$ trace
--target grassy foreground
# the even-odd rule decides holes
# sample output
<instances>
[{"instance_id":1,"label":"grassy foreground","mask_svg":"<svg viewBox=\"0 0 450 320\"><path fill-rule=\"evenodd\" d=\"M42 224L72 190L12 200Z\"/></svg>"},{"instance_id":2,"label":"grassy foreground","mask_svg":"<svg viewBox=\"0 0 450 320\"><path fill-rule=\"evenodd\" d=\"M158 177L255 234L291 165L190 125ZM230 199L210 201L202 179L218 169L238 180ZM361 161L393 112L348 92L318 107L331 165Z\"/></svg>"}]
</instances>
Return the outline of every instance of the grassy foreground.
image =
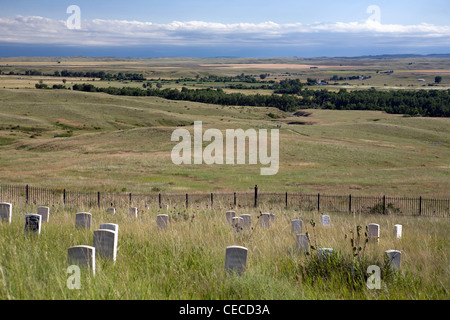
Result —
<instances>
[{"instance_id":1,"label":"grassy foreground","mask_svg":"<svg viewBox=\"0 0 450 320\"><path fill-rule=\"evenodd\" d=\"M24 213L37 211L36 207L13 207L12 224L0 223L0 299L136 299L167 300L190 299L196 300L229 299L301 300L306 299L448 299L448 289L450 284L448 234L450 223L449 219L385 216L356 216L331 214L331 227L320 226L320 214L285 210L273 210L276 216L274 224L268 229L260 228L258 219L259 211L248 209L237 211L237 215L248 213L252 215L253 231L236 234L225 220L225 209L169 210L170 221L168 230L159 230L156 225L157 210L142 210L137 221L127 216L127 209L118 209L116 216L107 215L106 210L89 210L93 215L92 230L75 229L75 209L51 207L50 223L44 224L40 236L24 235ZM299 217L304 221L303 232L308 231L314 246L335 248L342 258L351 257L350 232L358 225L364 226L371 222L380 224L380 244L368 244L365 251L367 262L382 267L384 251L390 249L402 250L401 271L390 275L382 273L381 289L369 290L364 283L349 283L346 274L350 269L334 268L335 272L324 272L314 259L317 251L307 256L295 250L295 235L291 233L290 220ZM77 245L93 245L93 231L106 222L119 223L119 238L116 264L98 257L95 278L82 268L81 289L70 290L67 286L68 274L67 248ZM230 244L248 247L247 271L241 276L229 276L224 273L225 250ZM397 241L393 236L393 224L403 224L403 238ZM314 228L308 222L312 219L317 223Z\"/></svg>"}]
</instances>

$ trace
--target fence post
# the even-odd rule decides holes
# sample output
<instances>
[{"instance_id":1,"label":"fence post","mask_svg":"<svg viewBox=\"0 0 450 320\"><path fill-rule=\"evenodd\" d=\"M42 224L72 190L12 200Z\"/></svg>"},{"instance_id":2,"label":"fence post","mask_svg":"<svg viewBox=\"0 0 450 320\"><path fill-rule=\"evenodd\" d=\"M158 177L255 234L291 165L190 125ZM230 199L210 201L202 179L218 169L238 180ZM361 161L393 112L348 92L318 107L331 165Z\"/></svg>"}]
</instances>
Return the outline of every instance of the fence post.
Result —
<instances>
[{"instance_id":1,"label":"fence post","mask_svg":"<svg viewBox=\"0 0 450 320\"><path fill-rule=\"evenodd\" d=\"M349 198L349 213L353 212L352 211L352 198L350 193Z\"/></svg>"},{"instance_id":2,"label":"fence post","mask_svg":"<svg viewBox=\"0 0 450 320\"><path fill-rule=\"evenodd\" d=\"M256 208L258 204L257 197L258 199L258 189L257 185L255 185L254 194L254 207Z\"/></svg>"},{"instance_id":3,"label":"fence post","mask_svg":"<svg viewBox=\"0 0 450 320\"><path fill-rule=\"evenodd\" d=\"M63 192L63 204L66 205L66 189L64 189Z\"/></svg>"},{"instance_id":4,"label":"fence post","mask_svg":"<svg viewBox=\"0 0 450 320\"><path fill-rule=\"evenodd\" d=\"M159 207L161 210L162 206L162 202L161 193L159 193L158 196Z\"/></svg>"},{"instance_id":5,"label":"fence post","mask_svg":"<svg viewBox=\"0 0 450 320\"><path fill-rule=\"evenodd\" d=\"M129 196L129 203L131 207L132 201L132 194L130 191Z\"/></svg>"},{"instance_id":6,"label":"fence post","mask_svg":"<svg viewBox=\"0 0 450 320\"><path fill-rule=\"evenodd\" d=\"M30 203L29 202L29 186L27 183L26 188L26 204Z\"/></svg>"},{"instance_id":7,"label":"fence post","mask_svg":"<svg viewBox=\"0 0 450 320\"><path fill-rule=\"evenodd\" d=\"M100 192L98 192L97 195L97 200L98 208L100 208L100 204L101 198Z\"/></svg>"},{"instance_id":8,"label":"fence post","mask_svg":"<svg viewBox=\"0 0 450 320\"><path fill-rule=\"evenodd\" d=\"M288 194L286 191L285 196L285 207L287 210L288 206Z\"/></svg>"},{"instance_id":9,"label":"fence post","mask_svg":"<svg viewBox=\"0 0 450 320\"><path fill-rule=\"evenodd\" d=\"M317 209L319 213L320 211L320 193L318 193L317 200Z\"/></svg>"},{"instance_id":10,"label":"fence post","mask_svg":"<svg viewBox=\"0 0 450 320\"><path fill-rule=\"evenodd\" d=\"M383 200L382 205L383 203L383 214L386 214L386 197L387 196L383 195L383 199L381 200Z\"/></svg>"},{"instance_id":11,"label":"fence post","mask_svg":"<svg viewBox=\"0 0 450 320\"><path fill-rule=\"evenodd\" d=\"M188 208L188 195L186 192L186 208Z\"/></svg>"},{"instance_id":12,"label":"fence post","mask_svg":"<svg viewBox=\"0 0 450 320\"><path fill-rule=\"evenodd\" d=\"M213 201L214 203L213 197L213 193L211 193L210 196L210 201L211 209L213 206Z\"/></svg>"},{"instance_id":13,"label":"fence post","mask_svg":"<svg viewBox=\"0 0 450 320\"><path fill-rule=\"evenodd\" d=\"M235 191L234 193L234 207L236 207L237 203L237 196Z\"/></svg>"},{"instance_id":14,"label":"fence post","mask_svg":"<svg viewBox=\"0 0 450 320\"><path fill-rule=\"evenodd\" d=\"M422 213L422 198L420 195L419 202L419 215L423 214Z\"/></svg>"}]
</instances>

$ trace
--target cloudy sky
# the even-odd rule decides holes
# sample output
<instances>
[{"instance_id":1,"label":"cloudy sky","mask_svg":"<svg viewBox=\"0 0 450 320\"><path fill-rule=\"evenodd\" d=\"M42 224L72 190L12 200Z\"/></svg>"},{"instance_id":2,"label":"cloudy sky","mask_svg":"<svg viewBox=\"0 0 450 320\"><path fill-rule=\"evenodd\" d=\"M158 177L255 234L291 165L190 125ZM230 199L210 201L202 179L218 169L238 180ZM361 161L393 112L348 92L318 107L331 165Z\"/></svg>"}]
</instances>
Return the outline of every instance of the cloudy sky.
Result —
<instances>
[{"instance_id":1,"label":"cloudy sky","mask_svg":"<svg viewBox=\"0 0 450 320\"><path fill-rule=\"evenodd\" d=\"M136 1L48 0L32 1L2 1L0 13L0 56L58 56L71 55L137 57L175 56L202 57L225 56L253 57L296 56L302 57L321 56L348 56L415 53L419 54L450 53L450 0L369 0L324 0L320 1L286 0L271 1L263 0L141 0ZM67 9L72 5L76 5L80 12Z\"/></svg>"}]
</instances>

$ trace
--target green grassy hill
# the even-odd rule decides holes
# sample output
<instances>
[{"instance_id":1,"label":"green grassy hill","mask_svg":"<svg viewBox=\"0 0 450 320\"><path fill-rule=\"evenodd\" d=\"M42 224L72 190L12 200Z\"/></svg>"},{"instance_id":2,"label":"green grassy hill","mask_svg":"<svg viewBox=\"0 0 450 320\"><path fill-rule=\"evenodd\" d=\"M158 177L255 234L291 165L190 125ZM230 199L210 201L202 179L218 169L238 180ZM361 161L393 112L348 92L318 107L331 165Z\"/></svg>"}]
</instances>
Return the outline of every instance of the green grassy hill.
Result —
<instances>
[{"instance_id":1,"label":"green grassy hill","mask_svg":"<svg viewBox=\"0 0 450 320\"><path fill-rule=\"evenodd\" d=\"M274 108L228 107L181 101L173 101L152 97L130 97L60 90L0 89L0 179L1 183L26 184L82 190L98 190L139 192L162 191L245 191L257 184L263 191L287 191L320 192L338 194L440 195L448 196L450 188L450 120L446 118L411 118L370 111L309 110L309 117L297 117ZM242 128L271 129L282 123L280 134L280 169L276 176L260 176L260 165L174 165L169 155L176 144L170 140L173 130L181 126L191 130L194 121L203 121L203 129L216 128L221 130ZM288 124L295 122L306 122L312 125ZM278 119L269 118L268 113L278 115Z\"/></svg>"}]
</instances>

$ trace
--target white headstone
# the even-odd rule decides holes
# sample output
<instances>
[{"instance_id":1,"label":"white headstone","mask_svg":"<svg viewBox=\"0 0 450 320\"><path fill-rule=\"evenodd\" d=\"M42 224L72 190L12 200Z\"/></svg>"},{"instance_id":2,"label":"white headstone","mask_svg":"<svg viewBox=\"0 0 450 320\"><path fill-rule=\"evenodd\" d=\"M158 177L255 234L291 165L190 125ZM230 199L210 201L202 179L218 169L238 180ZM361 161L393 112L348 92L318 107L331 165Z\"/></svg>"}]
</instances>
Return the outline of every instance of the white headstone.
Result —
<instances>
[{"instance_id":1,"label":"white headstone","mask_svg":"<svg viewBox=\"0 0 450 320\"><path fill-rule=\"evenodd\" d=\"M95 276L95 247L88 246L84 245L76 246L68 248L68 259L70 264L75 264L75 265L87 267L88 269L92 270L93 275Z\"/></svg>"},{"instance_id":2,"label":"white headstone","mask_svg":"<svg viewBox=\"0 0 450 320\"><path fill-rule=\"evenodd\" d=\"M395 224L394 227L394 238L399 239L402 237L402 225L398 224Z\"/></svg>"},{"instance_id":3,"label":"white headstone","mask_svg":"<svg viewBox=\"0 0 450 320\"><path fill-rule=\"evenodd\" d=\"M243 229L243 218L241 217L233 217L232 220L232 225L233 229L236 233L240 233Z\"/></svg>"},{"instance_id":4,"label":"white headstone","mask_svg":"<svg viewBox=\"0 0 450 320\"><path fill-rule=\"evenodd\" d=\"M318 255L320 260L326 259L330 257L332 254L334 250L331 248L319 248L318 251Z\"/></svg>"},{"instance_id":5,"label":"white headstone","mask_svg":"<svg viewBox=\"0 0 450 320\"><path fill-rule=\"evenodd\" d=\"M297 234L296 237L296 249L299 250L306 252L308 252L310 247L309 240L306 234Z\"/></svg>"},{"instance_id":6,"label":"white headstone","mask_svg":"<svg viewBox=\"0 0 450 320\"><path fill-rule=\"evenodd\" d=\"M321 222L322 226L326 226L326 227L330 226L330 216L328 215L322 215L321 218Z\"/></svg>"},{"instance_id":7,"label":"white headstone","mask_svg":"<svg viewBox=\"0 0 450 320\"><path fill-rule=\"evenodd\" d=\"M1 203L0 204L0 218L2 222L7 222L11 223L12 213L12 205L11 203L3 202Z\"/></svg>"},{"instance_id":8,"label":"white headstone","mask_svg":"<svg viewBox=\"0 0 450 320\"><path fill-rule=\"evenodd\" d=\"M35 214L29 214L25 215L25 225L24 230L26 233L30 232L32 233L39 234L41 233L42 217L41 215Z\"/></svg>"},{"instance_id":9,"label":"white headstone","mask_svg":"<svg viewBox=\"0 0 450 320\"><path fill-rule=\"evenodd\" d=\"M269 213L271 223L273 223L275 219L275 214L271 213Z\"/></svg>"},{"instance_id":10,"label":"white headstone","mask_svg":"<svg viewBox=\"0 0 450 320\"><path fill-rule=\"evenodd\" d=\"M103 223L102 225L101 223L99 229L110 230L115 232L116 234L117 242L118 240L119 225L118 224L110 223Z\"/></svg>"},{"instance_id":11,"label":"white headstone","mask_svg":"<svg viewBox=\"0 0 450 320\"><path fill-rule=\"evenodd\" d=\"M167 214L159 214L161 215L157 215L157 220L156 218L157 226L160 229L167 229L168 225L168 221L169 217Z\"/></svg>"},{"instance_id":12,"label":"white headstone","mask_svg":"<svg viewBox=\"0 0 450 320\"><path fill-rule=\"evenodd\" d=\"M297 234L301 234L302 232L302 228L303 224L302 220L298 219L295 219L291 221L291 229L292 233Z\"/></svg>"},{"instance_id":13,"label":"white headstone","mask_svg":"<svg viewBox=\"0 0 450 320\"><path fill-rule=\"evenodd\" d=\"M384 252L388 258L389 264L393 267L397 269L400 269L401 259L401 251L395 250L388 250Z\"/></svg>"},{"instance_id":14,"label":"white headstone","mask_svg":"<svg viewBox=\"0 0 450 320\"><path fill-rule=\"evenodd\" d=\"M138 208L136 207L130 207L129 210L129 214L131 218L138 218Z\"/></svg>"},{"instance_id":15,"label":"white headstone","mask_svg":"<svg viewBox=\"0 0 450 320\"><path fill-rule=\"evenodd\" d=\"M242 221L242 227L245 229L250 229L251 227L251 215L249 214L243 214L240 216L243 220Z\"/></svg>"},{"instance_id":16,"label":"white headstone","mask_svg":"<svg viewBox=\"0 0 450 320\"><path fill-rule=\"evenodd\" d=\"M236 212L231 210L230 211L226 211L226 217L228 224L232 225L231 224L232 222L232 218L236 216Z\"/></svg>"},{"instance_id":17,"label":"white headstone","mask_svg":"<svg viewBox=\"0 0 450 320\"><path fill-rule=\"evenodd\" d=\"M42 217L42 222L49 222L50 208L45 206L39 206L37 210L37 214L41 215Z\"/></svg>"},{"instance_id":18,"label":"white headstone","mask_svg":"<svg viewBox=\"0 0 450 320\"><path fill-rule=\"evenodd\" d=\"M368 235L369 241L374 242L379 242L380 231L380 227L379 224L371 223L368 226Z\"/></svg>"},{"instance_id":19,"label":"white headstone","mask_svg":"<svg viewBox=\"0 0 450 320\"><path fill-rule=\"evenodd\" d=\"M113 207L111 207L107 209L107 213L110 214L115 215L116 213L116 209Z\"/></svg>"},{"instance_id":20,"label":"white headstone","mask_svg":"<svg viewBox=\"0 0 450 320\"><path fill-rule=\"evenodd\" d=\"M82 228L91 229L92 216L91 213L83 212L76 214L76 221L75 223L76 227Z\"/></svg>"},{"instance_id":21,"label":"white headstone","mask_svg":"<svg viewBox=\"0 0 450 320\"><path fill-rule=\"evenodd\" d=\"M96 250L96 254L103 258L111 259L115 262L116 261L117 247L117 235L115 231L104 229L94 231L93 245Z\"/></svg>"},{"instance_id":22,"label":"white headstone","mask_svg":"<svg viewBox=\"0 0 450 320\"><path fill-rule=\"evenodd\" d=\"M225 270L231 272L236 272L237 274L241 274L246 271L247 256L247 252L248 252L247 248L240 246L230 246L226 248L225 266Z\"/></svg>"},{"instance_id":23,"label":"white headstone","mask_svg":"<svg viewBox=\"0 0 450 320\"><path fill-rule=\"evenodd\" d=\"M260 223L261 227L268 228L270 227L271 218L269 213L262 213L260 217Z\"/></svg>"}]
</instances>

